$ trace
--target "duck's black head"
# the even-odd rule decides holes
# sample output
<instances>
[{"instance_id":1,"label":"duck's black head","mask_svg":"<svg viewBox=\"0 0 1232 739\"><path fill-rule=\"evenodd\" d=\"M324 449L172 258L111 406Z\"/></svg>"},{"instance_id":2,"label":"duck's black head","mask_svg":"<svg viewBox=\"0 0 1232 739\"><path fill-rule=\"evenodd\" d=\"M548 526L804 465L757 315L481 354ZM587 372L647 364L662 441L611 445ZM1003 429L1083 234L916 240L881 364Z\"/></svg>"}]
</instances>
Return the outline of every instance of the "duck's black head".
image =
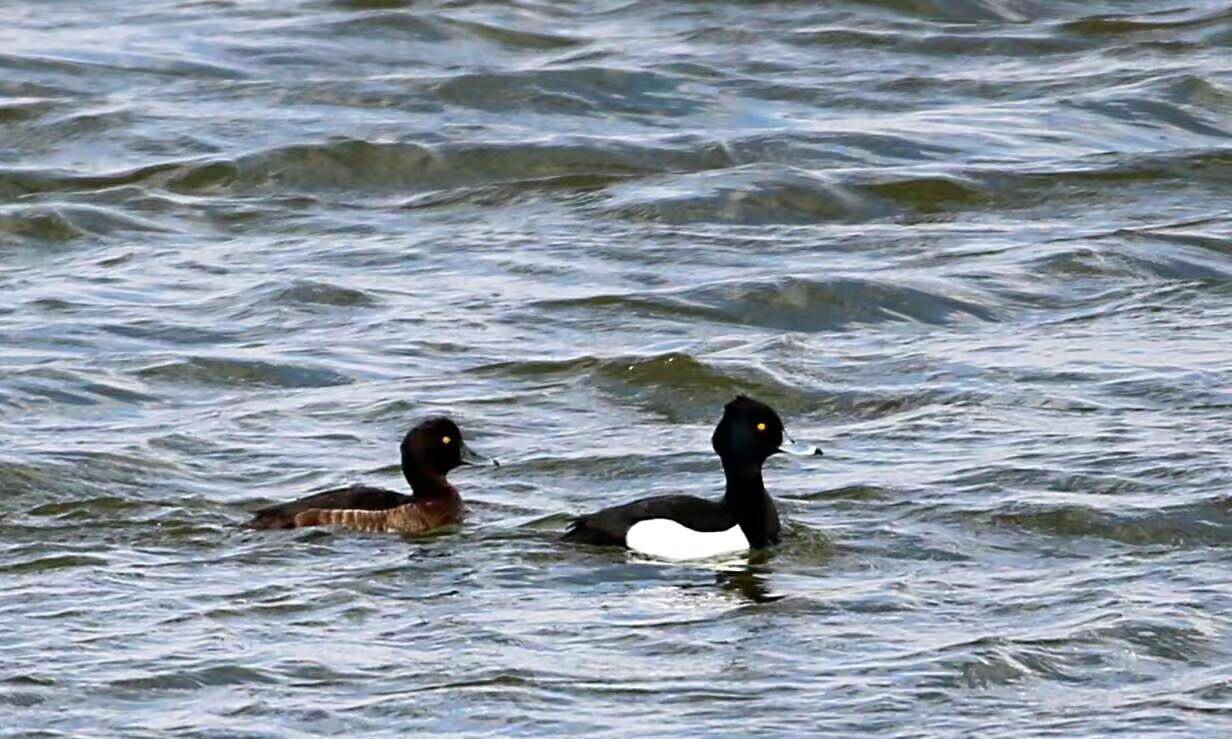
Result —
<instances>
[{"instance_id":1,"label":"duck's black head","mask_svg":"<svg viewBox=\"0 0 1232 739\"><path fill-rule=\"evenodd\" d=\"M726 466L730 464L759 466L769 457L781 451L806 456L822 455L821 451L815 447L798 444L787 435L782 422L777 413L766 404L743 395L739 395L724 407L724 413L712 436L712 446Z\"/></svg>"},{"instance_id":2,"label":"duck's black head","mask_svg":"<svg viewBox=\"0 0 1232 739\"><path fill-rule=\"evenodd\" d=\"M443 477L450 471L462 465L500 465L497 461L475 453L466 445L459 428L451 419L444 417L432 417L418 424L407 433L401 444L402 471L413 486L417 479L424 477Z\"/></svg>"}]
</instances>

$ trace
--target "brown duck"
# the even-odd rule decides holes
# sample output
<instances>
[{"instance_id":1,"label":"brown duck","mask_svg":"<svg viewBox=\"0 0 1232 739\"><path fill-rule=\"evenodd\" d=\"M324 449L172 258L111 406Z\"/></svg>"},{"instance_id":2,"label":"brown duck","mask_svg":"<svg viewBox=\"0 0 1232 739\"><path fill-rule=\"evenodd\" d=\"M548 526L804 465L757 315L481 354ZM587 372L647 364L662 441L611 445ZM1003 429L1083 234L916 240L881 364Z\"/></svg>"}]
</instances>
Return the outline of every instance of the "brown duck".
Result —
<instances>
[{"instance_id":1,"label":"brown duck","mask_svg":"<svg viewBox=\"0 0 1232 739\"><path fill-rule=\"evenodd\" d=\"M408 432L400 446L402 471L412 490L411 495L360 485L326 491L258 510L245 526L254 529L279 529L326 525L336 525L369 532L393 532L416 535L458 524L463 517L464 507L458 492L445 478L448 472L462 465L500 464L494 460L475 453L468 448L457 425L449 418L437 417L423 421Z\"/></svg>"}]
</instances>

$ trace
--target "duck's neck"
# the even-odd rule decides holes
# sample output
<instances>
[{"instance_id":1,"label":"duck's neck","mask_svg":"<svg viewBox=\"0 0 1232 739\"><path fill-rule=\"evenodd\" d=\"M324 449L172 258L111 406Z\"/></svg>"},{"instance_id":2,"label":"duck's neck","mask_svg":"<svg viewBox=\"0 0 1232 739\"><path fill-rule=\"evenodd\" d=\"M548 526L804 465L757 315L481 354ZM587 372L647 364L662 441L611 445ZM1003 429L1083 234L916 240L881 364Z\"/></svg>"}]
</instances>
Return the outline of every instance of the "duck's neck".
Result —
<instances>
[{"instance_id":1,"label":"duck's neck","mask_svg":"<svg viewBox=\"0 0 1232 739\"><path fill-rule=\"evenodd\" d=\"M760 463L737 463L724 460L723 464L726 480L726 488L723 503L737 520L752 548L760 548L778 542L780 526L776 507L764 487Z\"/></svg>"},{"instance_id":2,"label":"duck's neck","mask_svg":"<svg viewBox=\"0 0 1232 739\"><path fill-rule=\"evenodd\" d=\"M415 460L403 453L402 458L402 468L403 474L411 488L414 497L426 500L449 499L458 497L458 493L447 480L445 475L432 469L416 464Z\"/></svg>"}]
</instances>

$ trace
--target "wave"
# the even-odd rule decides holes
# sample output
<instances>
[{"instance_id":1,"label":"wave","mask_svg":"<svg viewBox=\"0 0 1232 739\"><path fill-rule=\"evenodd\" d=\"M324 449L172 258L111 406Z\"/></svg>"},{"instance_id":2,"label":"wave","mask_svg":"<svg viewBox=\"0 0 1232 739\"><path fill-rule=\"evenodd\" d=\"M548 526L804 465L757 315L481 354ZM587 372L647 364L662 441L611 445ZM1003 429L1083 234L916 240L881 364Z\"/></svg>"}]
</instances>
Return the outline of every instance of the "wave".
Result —
<instances>
[{"instance_id":1,"label":"wave","mask_svg":"<svg viewBox=\"0 0 1232 739\"><path fill-rule=\"evenodd\" d=\"M0 238L14 238L58 242L68 242L88 236L101 237L135 232L168 233L171 229L149 220L124 213L116 209L89 205L60 203L56 204L10 205L0 207Z\"/></svg>"},{"instance_id":2,"label":"wave","mask_svg":"<svg viewBox=\"0 0 1232 739\"><path fill-rule=\"evenodd\" d=\"M600 391L613 398L649 407L666 416L680 421L708 419L716 407L720 407L738 393L748 393L772 403L785 413L796 409L807 395L787 381L761 369L742 364L703 359L680 351L648 356L634 355L611 357L582 356L558 360L530 360L489 364L470 371L483 374L497 374L540 382L584 377Z\"/></svg>"},{"instance_id":3,"label":"wave","mask_svg":"<svg viewBox=\"0 0 1232 739\"><path fill-rule=\"evenodd\" d=\"M298 280L288 284L280 284L264 286L258 290L272 291L269 298L272 302L286 304L315 305L341 307L369 307L380 303L376 297L363 290L336 285L326 282L310 280Z\"/></svg>"},{"instance_id":4,"label":"wave","mask_svg":"<svg viewBox=\"0 0 1232 739\"><path fill-rule=\"evenodd\" d=\"M1183 7L1179 7L1146 14L1116 14L1094 15L1075 20L1062 22L1059 27L1063 31L1083 36L1101 37L1116 36L1130 36L1163 32L1203 32L1210 31L1212 35L1226 36L1228 23L1232 18L1232 10L1223 9L1206 12Z\"/></svg>"},{"instance_id":5,"label":"wave","mask_svg":"<svg viewBox=\"0 0 1232 739\"><path fill-rule=\"evenodd\" d=\"M282 388L310 388L329 387L350 384L355 380L345 374L324 368L265 361L211 356L197 356L150 366L136 372L145 381L176 384L200 384L224 387L247 386Z\"/></svg>"},{"instance_id":6,"label":"wave","mask_svg":"<svg viewBox=\"0 0 1232 739\"><path fill-rule=\"evenodd\" d=\"M110 403L115 404L139 405L159 400L158 396L148 393L121 378L80 372L66 369L33 369L11 373L7 379L13 394L13 401L19 405L49 401L74 406L90 406Z\"/></svg>"},{"instance_id":7,"label":"wave","mask_svg":"<svg viewBox=\"0 0 1232 739\"><path fill-rule=\"evenodd\" d=\"M402 193L398 207L416 209L467 204L492 207L535 195L573 194L575 206L623 219L669 223L797 224L946 219L965 211L1061 206L1089 202L1092 188L1176 181L1191 187L1222 187L1232 179L1232 149L1219 147L1080 157L1046 167L1010 168L934 162L947 156L946 149L922 145L899 147L896 138L870 134L857 136L757 136L720 143L686 137L639 145L623 141L578 139L536 142L428 144L347 139L270 148L238 157L204 158L165 162L112 173L90 174L61 170L0 168L0 197L43 199L57 193L94 193L108 202L96 205L41 202L0 206L0 235L58 241L133 232L177 232L200 213L167 199L182 196L262 196L293 191L300 197L248 205L247 215L229 210L218 219L261 217L282 208L317 204L307 193L343 192L362 201L364 194ZM1160 103L1152 105L1162 125L1214 133L1197 114L1177 109L1176 116L1164 113ZM793 159L808 167L773 163L740 164L749 157ZM877 166L850 166L847 160L865 155L884 160ZM1129 188L1124 197L1147 197L1145 192ZM135 210L156 214L157 220L130 214Z\"/></svg>"},{"instance_id":8,"label":"wave","mask_svg":"<svg viewBox=\"0 0 1232 739\"><path fill-rule=\"evenodd\" d=\"M588 297L542 301L538 305L548 309L578 309L596 312L614 312L684 321L702 320L787 331L816 332L839 330L854 325L893 322L908 322L943 325L966 321L999 322L998 312L985 299L938 280L894 281L868 277L841 277L819 278L794 276L724 282L680 290L593 295Z\"/></svg>"}]
</instances>

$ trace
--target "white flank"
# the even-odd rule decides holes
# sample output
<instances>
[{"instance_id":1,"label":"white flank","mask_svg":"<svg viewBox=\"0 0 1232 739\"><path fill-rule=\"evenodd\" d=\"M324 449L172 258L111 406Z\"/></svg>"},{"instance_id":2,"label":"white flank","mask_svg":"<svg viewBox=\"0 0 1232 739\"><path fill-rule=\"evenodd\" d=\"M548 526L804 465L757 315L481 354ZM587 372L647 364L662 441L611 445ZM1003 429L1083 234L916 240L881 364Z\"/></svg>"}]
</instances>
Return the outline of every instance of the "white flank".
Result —
<instances>
[{"instance_id":1,"label":"white flank","mask_svg":"<svg viewBox=\"0 0 1232 739\"><path fill-rule=\"evenodd\" d=\"M698 532L670 519L649 519L634 524L626 534L626 544L630 549L649 556L674 561L709 558L749 550L749 542L738 525L724 531L712 532Z\"/></svg>"}]
</instances>

